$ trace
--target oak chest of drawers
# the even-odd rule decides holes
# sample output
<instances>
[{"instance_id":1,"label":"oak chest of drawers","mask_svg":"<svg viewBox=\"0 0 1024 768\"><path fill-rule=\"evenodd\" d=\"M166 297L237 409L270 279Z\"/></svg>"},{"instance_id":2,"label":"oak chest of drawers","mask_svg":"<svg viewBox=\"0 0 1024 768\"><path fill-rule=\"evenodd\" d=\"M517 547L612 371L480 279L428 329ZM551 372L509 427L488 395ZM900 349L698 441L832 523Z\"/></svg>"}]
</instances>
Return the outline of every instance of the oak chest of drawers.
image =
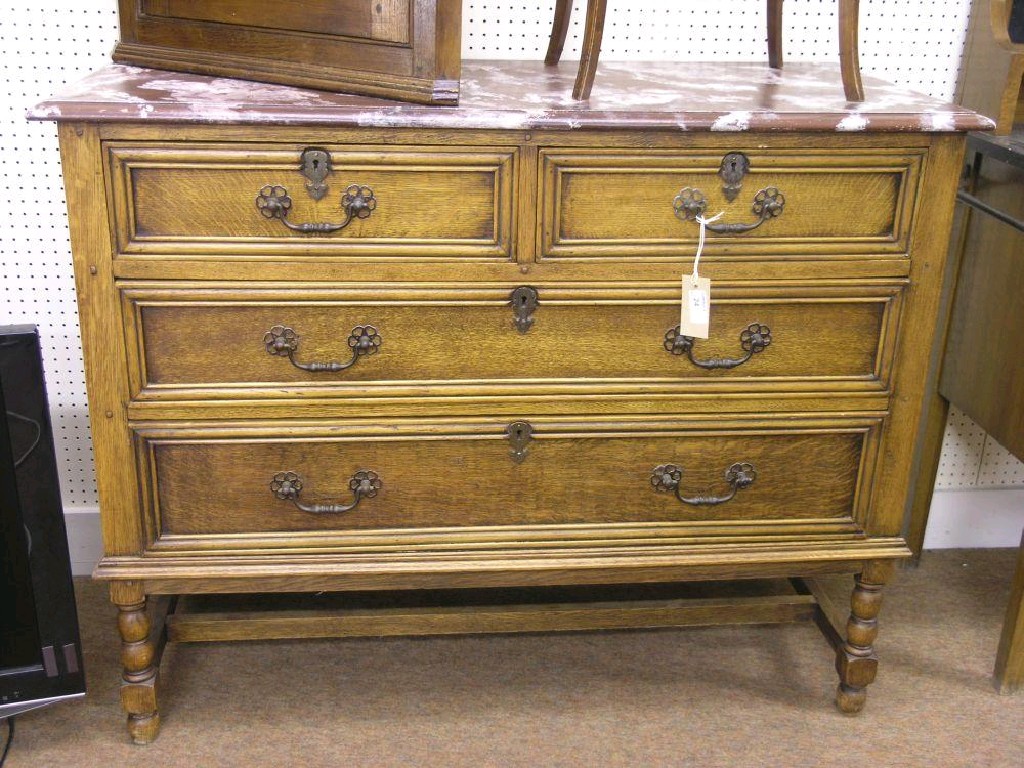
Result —
<instances>
[{"instance_id":1,"label":"oak chest of drawers","mask_svg":"<svg viewBox=\"0 0 1024 768\"><path fill-rule=\"evenodd\" d=\"M674 82L671 66L607 66L601 93L584 107L568 99L572 74L511 62L467 65L460 108L424 107L114 67L33 113L59 121L107 553L96 574L111 581L124 643L124 703L134 739L147 741L157 734L157 658L145 601L155 595L622 584L858 573L845 640L838 642L839 707L856 712L875 673L874 641L881 590L895 560L907 554L902 528L921 417L964 130L985 127L983 118L874 84L879 99L848 113L835 69L793 64L780 76L755 65L705 65L694 82L718 82L720 96L669 92L651 83ZM699 268L713 283L709 339L680 334L680 279L692 270L701 213L716 215Z\"/></svg>"}]
</instances>

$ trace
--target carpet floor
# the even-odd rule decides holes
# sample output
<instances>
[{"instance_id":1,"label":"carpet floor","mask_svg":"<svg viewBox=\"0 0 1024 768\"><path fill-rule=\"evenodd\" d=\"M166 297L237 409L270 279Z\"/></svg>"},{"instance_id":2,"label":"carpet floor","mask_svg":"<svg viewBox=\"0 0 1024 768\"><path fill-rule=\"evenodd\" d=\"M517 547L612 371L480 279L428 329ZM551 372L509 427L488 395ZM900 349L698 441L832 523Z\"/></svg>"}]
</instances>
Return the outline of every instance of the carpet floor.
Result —
<instances>
[{"instance_id":1,"label":"carpet floor","mask_svg":"<svg viewBox=\"0 0 1024 768\"><path fill-rule=\"evenodd\" d=\"M118 702L119 651L114 614L103 585L80 580L78 593L89 693L85 699L21 715L6 768L293 766L369 767L610 766L780 767L869 766L1024 766L1024 695L1000 696L992 688L991 673L1016 554L1010 550L928 552L919 568L899 571L886 597L878 648L882 667L861 716L843 717L832 704L836 678L831 650L813 624L650 631L505 636L169 645L162 664L162 733L154 744L142 747L129 744ZM845 603L851 581L844 579L829 586Z\"/></svg>"}]
</instances>

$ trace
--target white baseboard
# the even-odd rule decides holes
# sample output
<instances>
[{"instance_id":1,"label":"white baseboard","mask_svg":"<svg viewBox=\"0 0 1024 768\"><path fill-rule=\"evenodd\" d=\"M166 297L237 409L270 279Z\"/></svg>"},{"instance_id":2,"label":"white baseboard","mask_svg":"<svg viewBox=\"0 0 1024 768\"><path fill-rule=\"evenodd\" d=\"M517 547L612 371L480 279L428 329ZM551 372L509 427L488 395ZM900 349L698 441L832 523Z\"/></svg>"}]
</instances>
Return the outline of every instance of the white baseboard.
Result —
<instances>
[{"instance_id":1,"label":"white baseboard","mask_svg":"<svg viewBox=\"0 0 1024 768\"><path fill-rule=\"evenodd\" d=\"M95 507L66 507L64 510L72 572L76 576L89 576L103 553L99 510Z\"/></svg>"},{"instance_id":2,"label":"white baseboard","mask_svg":"<svg viewBox=\"0 0 1024 768\"><path fill-rule=\"evenodd\" d=\"M1021 541L1021 532L1024 525L1024 486L1004 489L937 490L934 495L925 542L925 549L1017 547ZM78 575L90 575L102 553L99 513L96 507L70 507L65 509L65 516L73 574Z\"/></svg>"},{"instance_id":3,"label":"white baseboard","mask_svg":"<svg viewBox=\"0 0 1024 768\"><path fill-rule=\"evenodd\" d=\"M1024 487L1017 486L999 489L937 489L934 494L924 544L924 549L1018 547L1021 542L1021 533L1024 526Z\"/></svg>"}]
</instances>

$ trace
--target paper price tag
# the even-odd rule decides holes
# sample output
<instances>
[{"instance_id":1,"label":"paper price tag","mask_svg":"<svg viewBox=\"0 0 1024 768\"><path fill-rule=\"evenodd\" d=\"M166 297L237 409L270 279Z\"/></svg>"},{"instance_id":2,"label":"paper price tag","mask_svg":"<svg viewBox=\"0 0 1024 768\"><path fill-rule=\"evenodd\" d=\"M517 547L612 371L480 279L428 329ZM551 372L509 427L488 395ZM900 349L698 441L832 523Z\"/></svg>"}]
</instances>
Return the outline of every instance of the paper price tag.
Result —
<instances>
[{"instance_id":1,"label":"paper price tag","mask_svg":"<svg viewBox=\"0 0 1024 768\"><path fill-rule=\"evenodd\" d=\"M708 224L722 217L723 211L709 219L701 215L696 216L699 227L699 238L691 275L682 277L682 290L680 332L683 336L705 339L709 338L709 330L711 299L711 279L699 278L698 267L705 243Z\"/></svg>"},{"instance_id":2,"label":"paper price tag","mask_svg":"<svg viewBox=\"0 0 1024 768\"><path fill-rule=\"evenodd\" d=\"M681 335L704 339L709 338L709 331L711 300L711 279L703 278L693 279L692 275L685 275L682 281L682 302L680 323Z\"/></svg>"}]
</instances>

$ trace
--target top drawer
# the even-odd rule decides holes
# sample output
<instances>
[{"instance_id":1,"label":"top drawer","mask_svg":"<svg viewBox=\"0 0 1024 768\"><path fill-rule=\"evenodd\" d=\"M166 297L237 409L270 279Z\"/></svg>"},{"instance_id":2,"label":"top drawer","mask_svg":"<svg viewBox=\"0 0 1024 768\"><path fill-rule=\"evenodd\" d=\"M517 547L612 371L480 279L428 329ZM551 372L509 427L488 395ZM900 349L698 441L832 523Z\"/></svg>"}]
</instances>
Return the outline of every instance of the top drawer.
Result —
<instances>
[{"instance_id":1,"label":"top drawer","mask_svg":"<svg viewBox=\"0 0 1024 768\"><path fill-rule=\"evenodd\" d=\"M514 148L380 147L316 147L265 145L176 144L172 147L141 144L107 144L113 215L118 254L134 256L187 255L245 259L287 256L333 256L392 259L404 257L510 260L513 219Z\"/></svg>"},{"instance_id":2,"label":"top drawer","mask_svg":"<svg viewBox=\"0 0 1024 768\"><path fill-rule=\"evenodd\" d=\"M905 254L923 153L910 150L740 150L726 154L702 150L590 150L550 149L541 151L541 256L548 259L626 258L632 260L693 260L700 229L694 215L702 211L707 218L723 214L709 229L704 255L711 259L750 258L778 255L812 258L822 255Z\"/></svg>"}]
</instances>

